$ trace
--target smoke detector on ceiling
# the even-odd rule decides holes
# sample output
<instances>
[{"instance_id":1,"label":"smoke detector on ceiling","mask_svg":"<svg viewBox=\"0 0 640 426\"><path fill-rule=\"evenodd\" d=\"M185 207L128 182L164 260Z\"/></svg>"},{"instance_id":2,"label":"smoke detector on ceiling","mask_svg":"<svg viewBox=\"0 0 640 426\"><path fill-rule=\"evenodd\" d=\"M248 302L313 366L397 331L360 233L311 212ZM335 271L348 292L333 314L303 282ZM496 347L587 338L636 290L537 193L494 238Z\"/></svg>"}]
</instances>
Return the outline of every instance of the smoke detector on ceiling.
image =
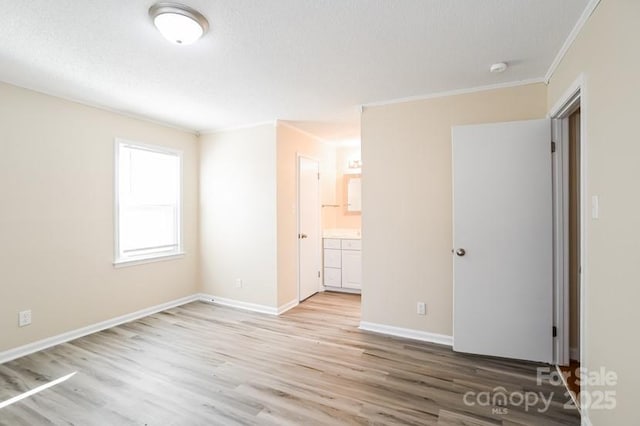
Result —
<instances>
[{"instance_id":1,"label":"smoke detector on ceiling","mask_svg":"<svg viewBox=\"0 0 640 426\"><path fill-rule=\"evenodd\" d=\"M498 62L500 63L495 63L491 65L490 70L491 73L501 73L505 71L508 67L508 65L507 64L503 62Z\"/></svg>"}]
</instances>

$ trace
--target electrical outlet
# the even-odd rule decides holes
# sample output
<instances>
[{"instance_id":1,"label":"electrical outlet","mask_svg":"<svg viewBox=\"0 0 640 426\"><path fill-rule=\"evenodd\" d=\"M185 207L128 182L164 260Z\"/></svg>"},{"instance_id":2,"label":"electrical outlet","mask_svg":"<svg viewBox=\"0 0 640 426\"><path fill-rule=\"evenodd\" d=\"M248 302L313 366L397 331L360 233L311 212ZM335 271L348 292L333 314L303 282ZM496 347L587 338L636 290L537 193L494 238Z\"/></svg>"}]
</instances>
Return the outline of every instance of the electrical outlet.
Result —
<instances>
[{"instance_id":1,"label":"electrical outlet","mask_svg":"<svg viewBox=\"0 0 640 426\"><path fill-rule=\"evenodd\" d=\"M426 304L423 302L418 302L417 305L417 314L420 315L426 315Z\"/></svg>"},{"instance_id":2,"label":"electrical outlet","mask_svg":"<svg viewBox=\"0 0 640 426\"><path fill-rule=\"evenodd\" d=\"M32 319L32 315L31 310L26 310L24 311L20 311L19 314L19 326L22 327L31 324Z\"/></svg>"},{"instance_id":3,"label":"electrical outlet","mask_svg":"<svg viewBox=\"0 0 640 426\"><path fill-rule=\"evenodd\" d=\"M242 288L243 284L243 283L242 279L236 279L235 282L235 288Z\"/></svg>"}]
</instances>

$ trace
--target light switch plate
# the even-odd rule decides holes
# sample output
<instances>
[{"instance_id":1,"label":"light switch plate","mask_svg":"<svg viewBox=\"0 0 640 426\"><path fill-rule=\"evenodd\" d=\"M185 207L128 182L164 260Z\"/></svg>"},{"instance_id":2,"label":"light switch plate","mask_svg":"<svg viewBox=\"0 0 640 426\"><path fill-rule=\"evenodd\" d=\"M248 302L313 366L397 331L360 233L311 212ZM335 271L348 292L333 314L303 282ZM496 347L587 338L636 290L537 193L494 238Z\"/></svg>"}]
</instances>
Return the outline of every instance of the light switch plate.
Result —
<instances>
[{"instance_id":1,"label":"light switch plate","mask_svg":"<svg viewBox=\"0 0 640 426\"><path fill-rule=\"evenodd\" d=\"M417 305L417 314L420 315L426 315L426 304L423 302L418 302Z\"/></svg>"}]
</instances>

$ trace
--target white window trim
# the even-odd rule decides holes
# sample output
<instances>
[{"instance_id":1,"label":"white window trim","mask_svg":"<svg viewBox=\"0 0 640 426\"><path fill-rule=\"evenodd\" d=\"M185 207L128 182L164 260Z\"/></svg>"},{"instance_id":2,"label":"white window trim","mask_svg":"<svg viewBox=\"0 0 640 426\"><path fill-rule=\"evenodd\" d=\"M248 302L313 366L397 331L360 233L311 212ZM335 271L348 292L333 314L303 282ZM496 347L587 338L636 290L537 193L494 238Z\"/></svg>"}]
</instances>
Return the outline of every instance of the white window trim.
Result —
<instances>
[{"instance_id":1,"label":"white window trim","mask_svg":"<svg viewBox=\"0 0 640 426\"><path fill-rule=\"evenodd\" d=\"M178 252L171 252L171 254L157 254L153 256L145 257L140 257L135 259L117 260L113 262L114 268L120 268L151 263L171 260L183 258L186 253L187 252L182 251Z\"/></svg>"},{"instance_id":2,"label":"white window trim","mask_svg":"<svg viewBox=\"0 0 640 426\"><path fill-rule=\"evenodd\" d=\"M153 145L138 142L120 138L114 139L114 245L114 259L113 264L116 268L139 265L149 263L183 258L185 254L184 250L183 233L184 228L183 223L183 184L184 180L183 161L183 151L163 146ZM163 252L128 258L120 258L119 223L119 214L120 210L119 193L119 182L120 144L129 145L138 148L164 154L169 154L178 156L180 165L179 184L179 206L177 214L178 236L178 248L169 252Z\"/></svg>"}]
</instances>

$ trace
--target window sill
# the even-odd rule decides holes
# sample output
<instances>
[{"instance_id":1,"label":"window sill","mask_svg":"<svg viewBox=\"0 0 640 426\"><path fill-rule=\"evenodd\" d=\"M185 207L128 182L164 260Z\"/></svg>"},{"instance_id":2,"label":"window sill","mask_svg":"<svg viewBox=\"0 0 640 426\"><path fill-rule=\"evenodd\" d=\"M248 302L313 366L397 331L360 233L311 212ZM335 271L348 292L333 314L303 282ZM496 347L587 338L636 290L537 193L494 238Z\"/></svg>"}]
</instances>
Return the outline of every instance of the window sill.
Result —
<instances>
[{"instance_id":1,"label":"window sill","mask_svg":"<svg viewBox=\"0 0 640 426\"><path fill-rule=\"evenodd\" d=\"M152 255L144 257L140 257L133 259L120 259L113 262L114 268L119 268L133 266L150 263L179 259L184 257L185 252L175 252L168 254Z\"/></svg>"}]
</instances>

